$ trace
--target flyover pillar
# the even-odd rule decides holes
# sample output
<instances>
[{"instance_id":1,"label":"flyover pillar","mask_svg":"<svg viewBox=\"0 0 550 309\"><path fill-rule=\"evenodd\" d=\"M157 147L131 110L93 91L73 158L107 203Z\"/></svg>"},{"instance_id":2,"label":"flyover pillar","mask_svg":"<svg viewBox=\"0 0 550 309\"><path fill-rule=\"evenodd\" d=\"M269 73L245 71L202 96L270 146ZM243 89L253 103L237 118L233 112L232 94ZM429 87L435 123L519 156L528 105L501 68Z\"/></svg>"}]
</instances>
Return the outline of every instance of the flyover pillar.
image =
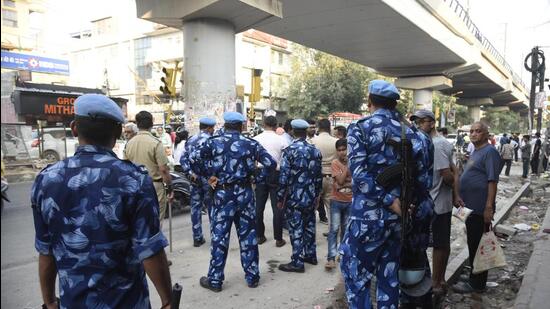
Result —
<instances>
[{"instance_id":1,"label":"flyover pillar","mask_svg":"<svg viewBox=\"0 0 550 309\"><path fill-rule=\"evenodd\" d=\"M473 122L477 122L480 121L481 117L481 110L480 106L467 106L469 115Z\"/></svg>"},{"instance_id":2,"label":"flyover pillar","mask_svg":"<svg viewBox=\"0 0 550 309\"><path fill-rule=\"evenodd\" d=\"M232 23L220 19L203 18L185 22L182 26L184 46L184 65L183 78L185 93L185 112L188 124L192 126L198 122L198 118L205 116L212 116L221 120L221 116L225 110L235 111L236 86L235 79L235 29Z\"/></svg>"},{"instance_id":3,"label":"flyover pillar","mask_svg":"<svg viewBox=\"0 0 550 309\"><path fill-rule=\"evenodd\" d=\"M422 109L433 110L433 90L437 91L450 88L452 87L452 82L453 81L444 76L441 75L437 76L406 77L396 78L395 85L400 88L409 89L413 90L413 101L415 105L415 109Z\"/></svg>"},{"instance_id":4,"label":"flyover pillar","mask_svg":"<svg viewBox=\"0 0 550 309\"><path fill-rule=\"evenodd\" d=\"M235 50L235 34L256 26L261 22L267 22L282 18L282 2L278 0L182 0L175 1L161 0L155 1L147 0L136 0L136 15L142 19L183 30L184 68L182 74L183 89L182 93L185 103L186 126L193 132L198 126L198 118L205 116L213 116L220 121L224 111L236 111Z\"/></svg>"},{"instance_id":5,"label":"flyover pillar","mask_svg":"<svg viewBox=\"0 0 550 309\"><path fill-rule=\"evenodd\" d=\"M414 109L425 109L432 110L433 100L433 90L431 89L416 89L418 90L413 90L413 102L416 108Z\"/></svg>"},{"instance_id":6,"label":"flyover pillar","mask_svg":"<svg viewBox=\"0 0 550 309\"><path fill-rule=\"evenodd\" d=\"M474 123L475 122L480 121L481 117L481 106L485 107L492 106L493 104L493 99L491 98L459 98L456 103L460 105L462 105L467 106L470 117Z\"/></svg>"}]
</instances>

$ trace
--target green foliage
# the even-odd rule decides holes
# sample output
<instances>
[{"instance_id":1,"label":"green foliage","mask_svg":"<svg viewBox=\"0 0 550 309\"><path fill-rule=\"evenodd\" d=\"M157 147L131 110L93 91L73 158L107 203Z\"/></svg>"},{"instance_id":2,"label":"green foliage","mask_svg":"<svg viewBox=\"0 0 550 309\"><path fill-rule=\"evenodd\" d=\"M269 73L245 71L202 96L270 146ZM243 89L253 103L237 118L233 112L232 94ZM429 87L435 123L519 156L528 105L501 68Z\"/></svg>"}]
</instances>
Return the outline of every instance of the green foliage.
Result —
<instances>
[{"instance_id":1,"label":"green foliage","mask_svg":"<svg viewBox=\"0 0 550 309\"><path fill-rule=\"evenodd\" d=\"M470 115L466 106L458 105L454 105L455 110L456 108L455 118L455 122L451 127L456 129L464 125L471 124L473 121L470 116Z\"/></svg>"},{"instance_id":2,"label":"green foliage","mask_svg":"<svg viewBox=\"0 0 550 309\"><path fill-rule=\"evenodd\" d=\"M505 111L497 112L489 110L485 112L485 116L482 120L486 121L490 127L490 131L497 134L501 133L522 132L526 132L527 130L526 122L522 120L519 114L511 111Z\"/></svg>"},{"instance_id":3,"label":"green foliage","mask_svg":"<svg viewBox=\"0 0 550 309\"><path fill-rule=\"evenodd\" d=\"M413 96L413 91L411 90L401 89L400 92L400 99L396 108L402 115L406 116L412 113L414 109Z\"/></svg>"},{"instance_id":4,"label":"green foliage","mask_svg":"<svg viewBox=\"0 0 550 309\"><path fill-rule=\"evenodd\" d=\"M333 112L342 111L360 113L362 106L366 99L368 82L373 79L378 78L377 74L358 64L321 52L294 44L293 52L292 73L290 80L286 102L291 116L296 117L314 118L321 115L325 116Z\"/></svg>"}]
</instances>

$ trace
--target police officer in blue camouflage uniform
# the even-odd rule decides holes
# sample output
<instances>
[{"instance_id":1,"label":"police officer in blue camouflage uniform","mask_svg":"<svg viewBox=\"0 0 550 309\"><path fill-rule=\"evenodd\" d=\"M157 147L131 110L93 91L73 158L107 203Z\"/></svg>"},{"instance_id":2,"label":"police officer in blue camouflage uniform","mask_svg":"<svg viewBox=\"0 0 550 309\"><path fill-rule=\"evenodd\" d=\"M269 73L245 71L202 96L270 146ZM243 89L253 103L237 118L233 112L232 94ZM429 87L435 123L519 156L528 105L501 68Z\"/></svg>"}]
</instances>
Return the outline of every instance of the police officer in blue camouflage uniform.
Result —
<instances>
[{"instance_id":1,"label":"police officer in blue camouflage uniform","mask_svg":"<svg viewBox=\"0 0 550 309\"><path fill-rule=\"evenodd\" d=\"M387 144L388 140L400 141L402 133L401 117L395 109L399 95L397 88L390 83L380 80L369 82L369 95L368 104L371 114L350 127L348 131L348 152L350 169L352 173L352 181L353 199L347 228L339 250L341 257L341 269L344 278L348 302L351 309L373 308L370 297L370 281L373 276L377 276L377 308L398 308L399 298L399 283L398 276L400 252L401 230L399 218L401 214L399 197L401 192L399 186L387 191L374 180L385 168L397 164L400 160L395 148ZM414 192L418 195L418 217L430 216L433 206L428 190L431 186L432 173L430 169L432 159L428 149L429 143L424 136L413 128L407 127L405 133L407 139L411 141L413 148L413 159L417 167Z\"/></svg>"},{"instance_id":2,"label":"police officer in blue camouflage uniform","mask_svg":"<svg viewBox=\"0 0 550 309\"><path fill-rule=\"evenodd\" d=\"M265 181L267 175L275 170L276 162L258 142L241 134L242 126L245 119L242 114L235 112L225 112L224 117L224 129L221 135L209 138L202 147L192 153L189 158L192 169L197 166L196 162L206 160L207 169L200 175L208 178L208 182L214 190L214 201L210 212L211 228L211 258L208 276L200 279L200 286L216 292L221 291L224 278L224 269L229 247L231 225L235 224L240 244L241 262L248 286L254 288L258 286L259 277L258 252L258 245L256 237L256 208L252 184L258 161L265 167L257 177L256 182ZM194 169L196 175L202 172L198 169Z\"/></svg>"},{"instance_id":3,"label":"police officer in blue camouflage uniform","mask_svg":"<svg viewBox=\"0 0 550 309\"><path fill-rule=\"evenodd\" d=\"M309 125L305 120L295 119L291 123L296 140L291 145L284 149L281 161L279 181L280 187L278 192L279 208L286 207L285 216L289 226L289 231L292 247L291 263L279 265L279 270L287 272L297 272L301 273L305 272L304 262L317 265L315 234L315 210L319 203L318 197L322 189L321 152L306 141L306 131Z\"/></svg>"},{"instance_id":4,"label":"police officer in blue camouflage uniform","mask_svg":"<svg viewBox=\"0 0 550 309\"><path fill-rule=\"evenodd\" d=\"M210 211L211 201L212 203L211 189L208 183L208 179L203 176L193 173L189 161L189 155L198 149L212 136L216 122L213 118L204 117L199 120L199 126L200 132L192 137L186 142L185 146L186 152L181 156L180 163L184 173L187 175L191 182L191 195L190 199L191 209L191 216L193 239L194 247L199 247L205 243L202 230L202 222L201 213L203 205ZM205 161L199 161L195 163L202 166L196 166L195 169L204 171L207 168L204 165Z\"/></svg>"},{"instance_id":5,"label":"police officer in blue camouflage uniform","mask_svg":"<svg viewBox=\"0 0 550 309\"><path fill-rule=\"evenodd\" d=\"M145 169L130 162L118 159L112 149L120 135L124 118L122 111L109 97L97 94L86 94L75 100L75 119L71 124L71 129L80 144L74 156L49 166L39 173L32 188L31 199L36 234L35 247L39 254L39 275L44 307L49 308L94 308L151 308L145 272L150 277L158 291L164 308L170 308L171 281L164 248L168 244L160 229L159 206L152 180ZM60 301L56 301L55 290L56 274L59 278Z\"/></svg>"}]
</instances>

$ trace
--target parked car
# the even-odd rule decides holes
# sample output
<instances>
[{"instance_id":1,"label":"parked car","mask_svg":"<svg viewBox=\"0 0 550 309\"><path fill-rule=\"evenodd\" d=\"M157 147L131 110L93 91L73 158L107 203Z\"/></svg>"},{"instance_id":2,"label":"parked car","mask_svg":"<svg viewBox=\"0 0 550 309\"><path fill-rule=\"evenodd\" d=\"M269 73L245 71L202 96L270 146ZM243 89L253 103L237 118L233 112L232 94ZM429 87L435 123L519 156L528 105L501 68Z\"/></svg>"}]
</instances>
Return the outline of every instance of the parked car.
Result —
<instances>
[{"instance_id":1,"label":"parked car","mask_svg":"<svg viewBox=\"0 0 550 309\"><path fill-rule=\"evenodd\" d=\"M457 139L457 134L448 134L446 138L446 140L454 146L456 145Z\"/></svg>"},{"instance_id":2,"label":"parked car","mask_svg":"<svg viewBox=\"0 0 550 309\"><path fill-rule=\"evenodd\" d=\"M24 149L24 145L22 139L12 134L5 132L2 139L2 144L3 156L9 161L16 160L18 156L22 153L22 149Z\"/></svg>"},{"instance_id":3,"label":"parked car","mask_svg":"<svg viewBox=\"0 0 550 309\"><path fill-rule=\"evenodd\" d=\"M78 146L78 140L72 134L70 128L54 127L56 128L43 128L43 140L42 157L49 162L54 162L73 156ZM40 157L39 150L41 139L37 130L33 130L32 135L33 140L30 143L29 154L32 159L37 159Z\"/></svg>"}]
</instances>

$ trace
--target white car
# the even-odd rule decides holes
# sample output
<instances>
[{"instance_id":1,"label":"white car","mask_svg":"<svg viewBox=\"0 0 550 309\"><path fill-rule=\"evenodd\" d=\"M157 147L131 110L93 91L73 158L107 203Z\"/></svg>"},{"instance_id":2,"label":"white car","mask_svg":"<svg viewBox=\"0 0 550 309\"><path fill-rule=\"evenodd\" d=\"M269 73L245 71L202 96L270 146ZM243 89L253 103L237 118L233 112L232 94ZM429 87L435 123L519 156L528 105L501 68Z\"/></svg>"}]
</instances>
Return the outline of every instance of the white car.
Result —
<instances>
[{"instance_id":1,"label":"white car","mask_svg":"<svg viewBox=\"0 0 550 309\"><path fill-rule=\"evenodd\" d=\"M457 139L457 135L455 134L448 134L446 138L446 140L454 146L456 145Z\"/></svg>"},{"instance_id":2,"label":"white car","mask_svg":"<svg viewBox=\"0 0 550 309\"><path fill-rule=\"evenodd\" d=\"M78 140L72 134L70 128L47 128L43 128L43 135L42 158L46 159L49 162L53 162L61 160L67 157L73 156L78 146ZM41 140L39 137L39 132L35 130L32 133L32 140L29 146L29 154L32 159L37 159L40 157L39 148Z\"/></svg>"}]
</instances>

